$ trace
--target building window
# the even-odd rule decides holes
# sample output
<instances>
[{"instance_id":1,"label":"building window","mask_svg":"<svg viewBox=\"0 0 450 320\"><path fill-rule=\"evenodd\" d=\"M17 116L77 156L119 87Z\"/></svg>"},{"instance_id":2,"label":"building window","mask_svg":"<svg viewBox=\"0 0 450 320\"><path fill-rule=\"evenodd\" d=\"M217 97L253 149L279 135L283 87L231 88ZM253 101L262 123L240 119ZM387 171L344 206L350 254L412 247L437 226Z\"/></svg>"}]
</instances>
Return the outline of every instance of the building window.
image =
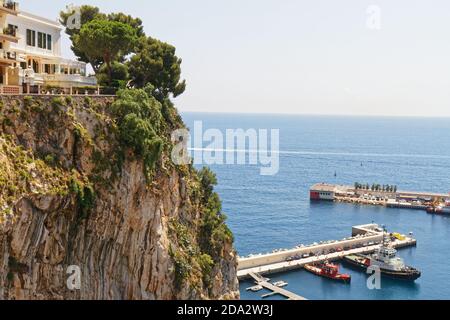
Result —
<instances>
[{"instance_id":1,"label":"building window","mask_svg":"<svg viewBox=\"0 0 450 320\"><path fill-rule=\"evenodd\" d=\"M27 29L26 31L27 45L30 46L36 46L36 32L33 30Z\"/></svg>"},{"instance_id":2,"label":"building window","mask_svg":"<svg viewBox=\"0 0 450 320\"><path fill-rule=\"evenodd\" d=\"M37 41L39 49L40 48L45 48L43 43L43 39L45 38L43 33L39 32L38 33L38 41Z\"/></svg>"},{"instance_id":3,"label":"building window","mask_svg":"<svg viewBox=\"0 0 450 320\"><path fill-rule=\"evenodd\" d=\"M38 46L39 48L51 50L52 48L52 36L48 34L40 32L38 32Z\"/></svg>"},{"instance_id":4,"label":"building window","mask_svg":"<svg viewBox=\"0 0 450 320\"><path fill-rule=\"evenodd\" d=\"M52 36L49 34L47 34L47 48L48 50L52 50Z\"/></svg>"},{"instance_id":5,"label":"building window","mask_svg":"<svg viewBox=\"0 0 450 320\"><path fill-rule=\"evenodd\" d=\"M39 65L37 61L33 60L32 63L32 67L35 73L39 73Z\"/></svg>"},{"instance_id":6,"label":"building window","mask_svg":"<svg viewBox=\"0 0 450 320\"><path fill-rule=\"evenodd\" d=\"M55 74L56 72L56 65L52 64L45 64L44 67L44 72L48 74Z\"/></svg>"}]
</instances>

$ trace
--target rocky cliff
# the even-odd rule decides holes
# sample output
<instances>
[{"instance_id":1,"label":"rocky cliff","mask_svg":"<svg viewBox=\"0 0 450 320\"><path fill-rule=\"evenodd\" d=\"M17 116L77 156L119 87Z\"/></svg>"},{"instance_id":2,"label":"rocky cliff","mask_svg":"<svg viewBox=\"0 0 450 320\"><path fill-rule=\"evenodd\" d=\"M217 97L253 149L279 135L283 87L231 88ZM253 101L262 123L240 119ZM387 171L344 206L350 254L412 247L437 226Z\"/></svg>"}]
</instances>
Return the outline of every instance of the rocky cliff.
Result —
<instances>
[{"instance_id":1,"label":"rocky cliff","mask_svg":"<svg viewBox=\"0 0 450 320\"><path fill-rule=\"evenodd\" d=\"M127 110L147 99L158 116L159 125L151 132L159 137L157 150L151 158L134 143L140 134L141 121L128 132L130 115L123 115L124 106L116 98L98 97L2 96L0 103L0 299L238 299L238 285L236 275L236 255L232 245L232 237L224 223L224 217L215 208L220 208L208 182L207 175L199 173L189 165L175 166L170 159L170 131L183 125L171 104L165 106L140 91L138 99L125 105ZM154 142L145 140L146 145L154 146Z\"/></svg>"}]
</instances>

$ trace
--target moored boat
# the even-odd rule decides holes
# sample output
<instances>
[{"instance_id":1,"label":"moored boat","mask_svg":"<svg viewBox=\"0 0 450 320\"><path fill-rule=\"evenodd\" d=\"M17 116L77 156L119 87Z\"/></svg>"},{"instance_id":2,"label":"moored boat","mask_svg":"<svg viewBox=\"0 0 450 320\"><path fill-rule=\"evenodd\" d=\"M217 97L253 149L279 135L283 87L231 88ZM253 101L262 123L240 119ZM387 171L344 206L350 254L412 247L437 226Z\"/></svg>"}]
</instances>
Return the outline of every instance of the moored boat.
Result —
<instances>
[{"instance_id":1,"label":"moored boat","mask_svg":"<svg viewBox=\"0 0 450 320\"><path fill-rule=\"evenodd\" d=\"M273 285L281 288L282 287L284 287L288 285L288 283L284 281L277 281L273 283Z\"/></svg>"},{"instance_id":2,"label":"moored boat","mask_svg":"<svg viewBox=\"0 0 450 320\"><path fill-rule=\"evenodd\" d=\"M428 208L427 206L427 210L426 208L427 213L434 213L438 214L443 213L443 207L441 206L429 206Z\"/></svg>"},{"instance_id":3,"label":"moored boat","mask_svg":"<svg viewBox=\"0 0 450 320\"><path fill-rule=\"evenodd\" d=\"M250 287L246 289L248 291L257 292L263 289L264 288L260 285L257 285Z\"/></svg>"},{"instance_id":4,"label":"moored boat","mask_svg":"<svg viewBox=\"0 0 450 320\"><path fill-rule=\"evenodd\" d=\"M387 246L384 243L374 254L370 255L355 254L346 256L344 257L344 261L352 265L366 269L371 266L375 266L379 267L381 274L393 278L413 281L421 276L421 272L415 268L405 265L402 259L396 256L396 250Z\"/></svg>"},{"instance_id":5,"label":"moored boat","mask_svg":"<svg viewBox=\"0 0 450 320\"><path fill-rule=\"evenodd\" d=\"M321 264L309 265L305 265L304 268L308 271L319 276L325 277L331 279L341 281L348 283L351 281L351 276L347 274L340 274L339 271L339 267L336 265L331 263L325 262Z\"/></svg>"}]
</instances>

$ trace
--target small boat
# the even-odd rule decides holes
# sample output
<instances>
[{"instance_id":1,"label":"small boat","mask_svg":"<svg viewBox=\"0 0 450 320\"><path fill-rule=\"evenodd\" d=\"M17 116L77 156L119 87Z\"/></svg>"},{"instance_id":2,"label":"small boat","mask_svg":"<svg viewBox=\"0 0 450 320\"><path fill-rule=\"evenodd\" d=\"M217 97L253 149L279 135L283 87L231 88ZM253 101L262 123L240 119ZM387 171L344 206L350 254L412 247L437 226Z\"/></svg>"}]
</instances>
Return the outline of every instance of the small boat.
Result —
<instances>
[{"instance_id":1,"label":"small boat","mask_svg":"<svg viewBox=\"0 0 450 320\"><path fill-rule=\"evenodd\" d=\"M284 281L277 281L273 283L274 286L279 287L280 287L280 288L288 285L288 283Z\"/></svg>"},{"instance_id":2,"label":"small boat","mask_svg":"<svg viewBox=\"0 0 450 320\"><path fill-rule=\"evenodd\" d=\"M450 213L450 209L449 207L437 206L429 206L428 208L427 206L426 212L432 214L446 214Z\"/></svg>"},{"instance_id":3,"label":"small boat","mask_svg":"<svg viewBox=\"0 0 450 320\"><path fill-rule=\"evenodd\" d=\"M263 289L264 288L260 285L255 285L257 286L253 286L246 289L248 291L257 292Z\"/></svg>"},{"instance_id":4,"label":"small boat","mask_svg":"<svg viewBox=\"0 0 450 320\"><path fill-rule=\"evenodd\" d=\"M328 262L324 262L324 263L312 265L305 265L304 268L308 271L319 276L325 277L331 279L346 282L344 283L349 283L351 280L351 276L347 274L340 274L339 271L339 267L336 265Z\"/></svg>"}]
</instances>

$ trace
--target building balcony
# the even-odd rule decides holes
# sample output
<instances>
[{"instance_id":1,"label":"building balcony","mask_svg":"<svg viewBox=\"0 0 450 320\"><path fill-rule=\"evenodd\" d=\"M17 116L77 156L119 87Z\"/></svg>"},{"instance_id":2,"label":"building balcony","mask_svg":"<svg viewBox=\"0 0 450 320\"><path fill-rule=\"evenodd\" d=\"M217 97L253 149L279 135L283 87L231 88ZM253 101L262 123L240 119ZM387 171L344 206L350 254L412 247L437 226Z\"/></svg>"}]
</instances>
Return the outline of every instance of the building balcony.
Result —
<instances>
[{"instance_id":1,"label":"building balcony","mask_svg":"<svg viewBox=\"0 0 450 320\"><path fill-rule=\"evenodd\" d=\"M19 4L20 3L9 0L0 0L0 12L3 12L8 14L17 15L19 12Z\"/></svg>"},{"instance_id":2,"label":"building balcony","mask_svg":"<svg viewBox=\"0 0 450 320\"><path fill-rule=\"evenodd\" d=\"M3 49L0 49L0 63L3 64L11 64L17 62L17 54L14 52L10 52Z\"/></svg>"},{"instance_id":3,"label":"building balcony","mask_svg":"<svg viewBox=\"0 0 450 320\"><path fill-rule=\"evenodd\" d=\"M18 43L19 39L19 38L17 35L17 29L13 27L7 27L2 30L0 30L0 40L6 40L11 42Z\"/></svg>"}]
</instances>

